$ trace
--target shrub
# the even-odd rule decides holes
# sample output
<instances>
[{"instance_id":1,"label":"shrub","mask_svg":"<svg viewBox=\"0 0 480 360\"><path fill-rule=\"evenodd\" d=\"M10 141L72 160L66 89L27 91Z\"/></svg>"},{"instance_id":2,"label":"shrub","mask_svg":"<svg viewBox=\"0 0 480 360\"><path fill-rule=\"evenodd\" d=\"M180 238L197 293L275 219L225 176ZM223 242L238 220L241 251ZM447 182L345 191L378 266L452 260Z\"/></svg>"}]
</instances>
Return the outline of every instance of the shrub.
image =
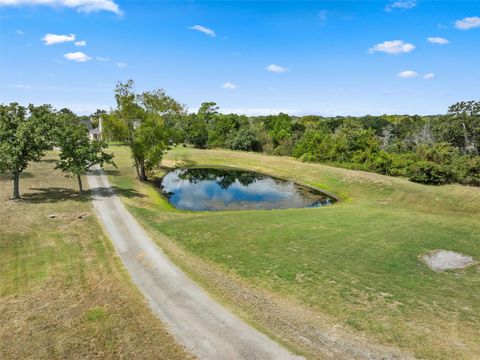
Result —
<instances>
[{"instance_id":1,"label":"shrub","mask_svg":"<svg viewBox=\"0 0 480 360\"><path fill-rule=\"evenodd\" d=\"M445 165L441 165L431 161L419 161L411 166L409 172L409 180L420 183L438 185L448 183L452 181L454 177L452 170L449 166Z\"/></svg>"}]
</instances>

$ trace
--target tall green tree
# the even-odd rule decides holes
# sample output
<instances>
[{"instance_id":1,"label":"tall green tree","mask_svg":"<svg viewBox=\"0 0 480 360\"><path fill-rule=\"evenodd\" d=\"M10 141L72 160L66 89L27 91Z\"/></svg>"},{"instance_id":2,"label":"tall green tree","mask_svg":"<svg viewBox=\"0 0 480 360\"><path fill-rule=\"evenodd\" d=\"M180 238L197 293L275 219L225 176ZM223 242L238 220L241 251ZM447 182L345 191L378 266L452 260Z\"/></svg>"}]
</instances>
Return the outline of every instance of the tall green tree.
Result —
<instances>
[{"instance_id":1,"label":"tall green tree","mask_svg":"<svg viewBox=\"0 0 480 360\"><path fill-rule=\"evenodd\" d=\"M207 123L196 114L189 114L182 117L181 120L181 125L184 142L187 144L193 144L197 148L205 148L207 143L208 138Z\"/></svg>"},{"instance_id":2,"label":"tall green tree","mask_svg":"<svg viewBox=\"0 0 480 360\"><path fill-rule=\"evenodd\" d=\"M449 115L448 121L443 124L443 133L445 140L461 149L463 153L479 153L480 145L480 101L468 101L464 102L459 102L450 106L448 111Z\"/></svg>"},{"instance_id":3,"label":"tall green tree","mask_svg":"<svg viewBox=\"0 0 480 360\"><path fill-rule=\"evenodd\" d=\"M215 102L203 102L197 112L197 117L201 120L208 124L218 113L219 108Z\"/></svg>"},{"instance_id":4,"label":"tall green tree","mask_svg":"<svg viewBox=\"0 0 480 360\"><path fill-rule=\"evenodd\" d=\"M123 141L130 146L138 178L142 181L146 181L149 171L160 162L169 140L169 132L165 125L165 120L177 117L184 113L184 107L160 89L139 94L135 92L133 79L123 83L118 83L115 90L115 97L117 104L116 109L104 118L104 127L105 131L111 139Z\"/></svg>"},{"instance_id":5,"label":"tall green tree","mask_svg":"<svg viewBox=\"0 0 480 360\"><path fill-rule=\"evenodd\" d=\"M12 103L8 105L0 104L0 172L5 172L11 175L13 180L13 199L20 199L19 185L20 175L27 167L30 162L37 162L44 156L45 152L52 147L51 132L55 117L51 107L47 105L38 106L30 105L26 108L16 103Z\"/></svg>"},{"instance_id":6,"label":"tall green tree","mask_svg":"<svg viewBox=\"0 0 480 360\"><path fill-rule=\"evenodd\" d=\"M95 165L102 167L107 163L113 164L113 155L104 151L108 146L106 142L102 140L90 140L85 126L81 124L73 113L63 110L58 113L57 124L57 129L55 139L56 144L60 149L59 160L57 161L56 168L60 169L69 177L76 177L78 182L79 192L83 194L83 189L81 177Z\"/></svg>"}]
</instances>

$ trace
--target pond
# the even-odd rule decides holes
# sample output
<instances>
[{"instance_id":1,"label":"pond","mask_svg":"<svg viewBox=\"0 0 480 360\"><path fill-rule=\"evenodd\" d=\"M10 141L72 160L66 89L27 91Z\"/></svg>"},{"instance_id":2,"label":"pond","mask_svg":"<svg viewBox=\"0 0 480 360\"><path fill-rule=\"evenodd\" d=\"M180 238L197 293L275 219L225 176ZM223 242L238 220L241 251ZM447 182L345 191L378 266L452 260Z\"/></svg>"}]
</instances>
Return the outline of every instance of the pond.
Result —
<instances>
[{"instance_id":1,"label":"pond","mask_svg":"<svg viewBox=\"0 0 480 360\"><path fill-rule=\"evenodd\" d=\"M174 170L165 175L161 182L161 190L176 209L199 211L241 210L321 207L333 204L335 199L320 191L288 181L249 171L221 168L186 168Z\"/></svg>"}]
</instances>

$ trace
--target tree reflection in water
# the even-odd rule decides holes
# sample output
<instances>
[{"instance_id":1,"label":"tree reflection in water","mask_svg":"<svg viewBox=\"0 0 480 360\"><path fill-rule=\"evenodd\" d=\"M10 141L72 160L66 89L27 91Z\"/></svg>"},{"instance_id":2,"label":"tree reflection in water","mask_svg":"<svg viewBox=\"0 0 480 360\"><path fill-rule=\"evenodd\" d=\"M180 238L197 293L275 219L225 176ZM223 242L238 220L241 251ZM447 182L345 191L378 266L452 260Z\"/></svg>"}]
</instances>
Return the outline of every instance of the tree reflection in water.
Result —
<instances>
[{"instance_id":1,"label":"tree reflection in water","mask_svg":"<svg viewBox=\"0 0 480 360\"><path fill-rule=\"evenodd\" d=\"M161 186L162 191L172 205L179 209L199 211L206 210L230 210L275 209L318 207L332 204L334 199L319 191L303 186L254 172L234 169L208 168L188 168L186 169L177 169L170 172L162 179Z\"/></svg>"},{"instance_id":2,"label":"tree reflection in water","mask_svg":"<svg viewBox=\"0 0 480 360\"><path fill-rule=\"evenodd\" d=\"M201 181L214 181L224 190L226 190L237 181L244 186L248 186L258 180L266 179L266 176L261 174L233 169L198 168L183 169L178 175L178 179L187 180L192 183L198 183Z\"/></svg>"}]
</instances>

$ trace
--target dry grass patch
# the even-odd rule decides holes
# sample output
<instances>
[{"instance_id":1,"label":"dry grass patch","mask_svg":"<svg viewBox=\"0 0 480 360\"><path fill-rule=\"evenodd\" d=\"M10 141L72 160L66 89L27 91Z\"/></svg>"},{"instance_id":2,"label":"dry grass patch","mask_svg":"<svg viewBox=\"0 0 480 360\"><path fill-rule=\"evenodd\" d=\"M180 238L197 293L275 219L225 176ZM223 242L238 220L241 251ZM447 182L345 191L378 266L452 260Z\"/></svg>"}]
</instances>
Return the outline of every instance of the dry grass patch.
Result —
<instances>
[{"instance_id":1,"label":"dry grass patch","mask_svg":"<svg viewBox=\"0 0 480 360\"><path fill-rule=\"evenodd\" d=\"M0 359L87 359L91 358L112 359L184 359L191 358L167 331L163 325L151 312L142 296L132 284L93 214L89 196L79 196L73 187L75 183L54 169L53 154L47 160L31 166L21 180L21 193L24 199L16 203L8 200L11 192L11 182L5 178L0 178L0 320Z\"/></svg>"}]
</instances>

